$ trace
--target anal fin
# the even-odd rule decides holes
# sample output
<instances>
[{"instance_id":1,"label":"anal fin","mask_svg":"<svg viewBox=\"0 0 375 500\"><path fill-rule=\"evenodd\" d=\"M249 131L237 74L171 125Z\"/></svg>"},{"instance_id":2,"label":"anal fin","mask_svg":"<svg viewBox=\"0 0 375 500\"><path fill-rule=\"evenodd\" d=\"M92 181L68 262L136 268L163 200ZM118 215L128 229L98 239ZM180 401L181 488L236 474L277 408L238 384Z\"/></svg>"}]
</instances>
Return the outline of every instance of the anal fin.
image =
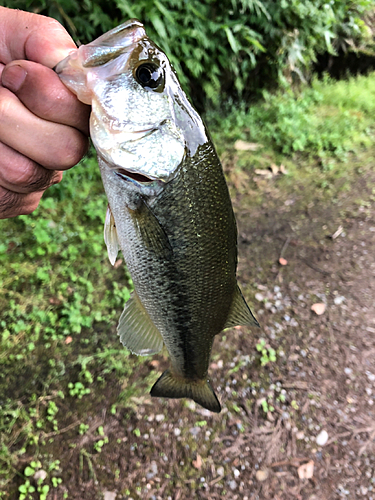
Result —
<instances>
[{"instance_id":1,"label":"anal fin","mask_svg":"<svg viewBox=\"0 0 375 500\"><path fill-rule=\"evenodd\" d=\"M190 398L203 407L213 412L218 413L221 411L221 406L212 387L207 380L192 380L174 376L170 370L166 370L156 382L150 392L151 396L156 397L177 398Z\"/></svg>"},{"instance_id":2,"label":"anal fin","mask_svg":"<svg viewBox=\"0 0 375 500\"><path fill-rule=\"evenodd\" d=\"M131 297L127 302L120 318L117 330L121 343L133 353L139 355L148 355L160 352L163 346L163 339L159 331L152 321L136 293L134 292Z\"/></svg>"},{"instance_id":3,"label":"anal fin","mask_svg":"<svg viewBox=\"0 0 375 500\"><path fill-rule=\"evenodd\" d=\"M224 327L224 329L234 327L239 325L246 326L260 326L258 322L252 313L243 296L242 293L237 284L230 311Z\"/></svg>"}]
</instances>

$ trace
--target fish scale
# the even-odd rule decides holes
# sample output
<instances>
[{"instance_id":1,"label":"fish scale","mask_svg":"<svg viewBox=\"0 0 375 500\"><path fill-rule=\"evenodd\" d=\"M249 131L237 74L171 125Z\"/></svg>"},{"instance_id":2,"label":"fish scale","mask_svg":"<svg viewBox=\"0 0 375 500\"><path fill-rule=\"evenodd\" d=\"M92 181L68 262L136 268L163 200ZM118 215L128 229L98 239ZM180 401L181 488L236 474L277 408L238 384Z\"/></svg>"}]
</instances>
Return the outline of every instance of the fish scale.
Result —
<instances>
[{"instance_id":1,"label":"fish scale","mask_svg":"<svg viewBox=\"0 0 375 500\"><path fill-rule=\"evenodd\" d=\"M171 360L171 367L163 373L151 389L151 396L175 398L189 397L211 411L220 412L221 406L207 378L210 356L214 337L224 329L238 325L258 325L239 289L236 278L237 254L237 231L232 205L220 161L204 124L182 90L165 54L149 39L139 21L130 20L87 45L81 47L58 65L56 70L63 82L84 102L93 104L90 125L91 136L96 149L104 187L109 204L104 233L110 260L113 265L120 247L132 278L135 290L125 307L119 321L118 332L121 342L135 354L144 355L159 352L165 343Z\"/></svg>"}]
</instances>

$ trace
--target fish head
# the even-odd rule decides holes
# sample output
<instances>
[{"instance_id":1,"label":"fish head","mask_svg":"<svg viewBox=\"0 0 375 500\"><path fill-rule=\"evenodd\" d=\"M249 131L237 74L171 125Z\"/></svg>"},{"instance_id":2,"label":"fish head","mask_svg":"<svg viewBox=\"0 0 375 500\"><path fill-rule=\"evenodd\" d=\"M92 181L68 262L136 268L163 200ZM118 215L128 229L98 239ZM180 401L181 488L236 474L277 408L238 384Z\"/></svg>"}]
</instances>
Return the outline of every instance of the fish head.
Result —
<instances>
[{"instance_id":1,"label":"fish head","mask_svg":"<svg viewBox=\"0 0 375 500\"><path fill-rule=\"evenodd\" d=\"M90 133L99 158L103 160L104 167L136 186L146 187L164 184L174 178L186 154L193 155L199 146L207 142L207 135L203 122L185 95L166 56L147 36L142 24L136 20L130 20L88 44L80 47L57 65L56 70L64 84L75 93L79 100L92 106L90 121Z\"/></svg>"}]
</instances>

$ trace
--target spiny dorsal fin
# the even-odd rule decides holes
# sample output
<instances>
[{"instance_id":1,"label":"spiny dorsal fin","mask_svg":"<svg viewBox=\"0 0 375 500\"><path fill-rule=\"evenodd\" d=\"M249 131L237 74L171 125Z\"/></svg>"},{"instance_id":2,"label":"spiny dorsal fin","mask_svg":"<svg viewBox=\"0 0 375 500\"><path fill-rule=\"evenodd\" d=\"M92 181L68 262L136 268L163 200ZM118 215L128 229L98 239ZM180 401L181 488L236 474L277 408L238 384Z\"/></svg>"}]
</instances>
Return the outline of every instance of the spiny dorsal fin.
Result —
<instances>
[{"instance_id":1,"label":"spiny dorsal fin","mask_svg":"<svg viewBox=\"0 0 375 500\"><path fill-rule=\"evenodd\" d=\"M224 329L234 327L239 325L246 326L246 325L253 326L259 326L258 322L252 313L243 296L237 284L235 293L227 320L225 324Z\"/></svg>"},{"instance_id":2,"label":"spiny dorsal fin","mask_svg":"<svg viewBox=\"0 0 375 500\"><path fill-rule=\"evenodd\" d=\"M149 393L154 397L179 398L190 398L203 407L213 412L218 413L221 411L221 406L212 387L207 380L190 380L174 376L170 370L166 370L156 382Z\"/></svg>"},{"instance_id":3,"label":"spiny dorsal fin","mask_svg":"<svg viewBox=\"0 0 375 500\"><path fill-rule=\"evenodd\" d=\"M108 205L105 222L104 229L104 240L106 244L107 248L108 254L109 259L112 265L114 265L118 254L119 248L119 244L116 227L115 223L114 218L109 205Z\"/></svg>"},{"instance_id":4,"label":"spiny dorsal fin","mask_svg":"<svg viewBox=\"0 0 375 500\"><path fill-rule=\"evenodd\" d=\"M161 334L152 321L143 306L135 292L134 292L126 304L119 321L117 329L118 334L123 345L129 349L133 353L139 355L147 355L159 353L163 346L163 340Z\"/></svg>"}]
</instances>

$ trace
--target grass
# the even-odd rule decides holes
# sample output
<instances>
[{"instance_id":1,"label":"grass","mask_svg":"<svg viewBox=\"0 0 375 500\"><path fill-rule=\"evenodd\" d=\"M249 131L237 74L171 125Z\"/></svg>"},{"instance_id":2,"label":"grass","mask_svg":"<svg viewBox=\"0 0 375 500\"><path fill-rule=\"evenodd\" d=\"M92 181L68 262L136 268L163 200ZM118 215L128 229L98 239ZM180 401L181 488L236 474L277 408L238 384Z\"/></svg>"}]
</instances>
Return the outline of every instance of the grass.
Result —
<instances>
[{"instance_id":1,"label":"grass","mask_svg":"<svg viewBox=\"0 0 375 500\"><path fill-rule=\"evenodd\" d=\"M238 139L261 144L275 153L291 156L298 153L300 158L320 158L325 165L332 159L344 160L348 152L357 150L362 147L367 147L373 142L375 107L375 73L368 76L361 76L338 82L326 78L322 81L314 80L311 86L295 91L290 89L273 94L265 92L263 101L252 106L247 110L243 107L231 110L224 120L214 112L209 115L208 120L218 131L217 142L234 141Z\"/></svg>"},{"instance_id":2,"label":"grass","mask_svg":"<svg viewBox=\"0 0 375 500\"><path fill-rule=\"evenodd\" d=\"M120 345L114 329L125 302L129 297L133 284L123 264L114 268L109 264L103 239L103 227L107 201L102 186L96 160L91 156L65 174L63 182L47 191L37 211L30 215L0 222L0 455L0 498L8 493L16 499L46 498L48 492L61 485L60 450L54 448L54 439L68 430L75 429L76 435L84 435L89 429L88 417L100 404L113 413L118 408L132 404L132 397L143 394L147 391L148 379L132 381L132 373L138 374L145 360L133 357ZM339 82L317 81L297 94L290 91L273 95L265 93L264 102L256 104L247 111L240 109L234 110L225 118L212 114L207 118L220 154L232 154L234 141L238 139L262 144L262 148L254 153L237 151L235 161L239 169L250 170L269 166L273 162L287 165L290 183L307 173L323 183L344 175L352 168L347 155L366 148L373 142L375 107L375 75ZM92 455L100 453L109 444L102 427L98 426L96 445L80 450L80 458L90 467ZM38 471L45 472L36 483L29 480ZM269 361L273 353L264 349ZM103 393L109 394L108 399L103 401Z\"/></svg>"}]
</instances>

